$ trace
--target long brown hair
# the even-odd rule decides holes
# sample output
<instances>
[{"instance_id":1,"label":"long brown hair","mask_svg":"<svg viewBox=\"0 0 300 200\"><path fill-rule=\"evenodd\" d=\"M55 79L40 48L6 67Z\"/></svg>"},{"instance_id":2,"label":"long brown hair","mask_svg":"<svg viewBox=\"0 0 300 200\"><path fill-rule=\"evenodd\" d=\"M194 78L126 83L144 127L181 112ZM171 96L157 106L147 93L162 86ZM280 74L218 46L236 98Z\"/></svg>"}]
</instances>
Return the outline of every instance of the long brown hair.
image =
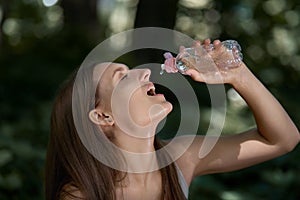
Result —
<instances>
[{"instance_id":1,"label":"long brown hair","mask_svg":"<svg viewBox=\"0 0 300 200\"><path fill-rule=\"evenodd\" d=\"M72 197L72 194L64 189L66 185L72 185L79 190L84 197L83 199L94 200L112 200L116 199L115 191L117 183L121 182L126 174L116 170L103 164L99 161L86 149L78 135L74 122L72 107L72 95L76 72L62 86L54 102L51 118L51 131L48 146L46 162L45 186L46 200L63 199L64 196ZM180 186L177 173L176 167L173 163L160 169L162 180L162 199L175 200L179 200L186 199ZM160 149L162 146L161 142L155 137L154 145L156 149ZM163 159L171 159L167 152L158 158L159 163ZM110 155L116 160L118 159L114 154Z\"/></svg>"}]
</instances>

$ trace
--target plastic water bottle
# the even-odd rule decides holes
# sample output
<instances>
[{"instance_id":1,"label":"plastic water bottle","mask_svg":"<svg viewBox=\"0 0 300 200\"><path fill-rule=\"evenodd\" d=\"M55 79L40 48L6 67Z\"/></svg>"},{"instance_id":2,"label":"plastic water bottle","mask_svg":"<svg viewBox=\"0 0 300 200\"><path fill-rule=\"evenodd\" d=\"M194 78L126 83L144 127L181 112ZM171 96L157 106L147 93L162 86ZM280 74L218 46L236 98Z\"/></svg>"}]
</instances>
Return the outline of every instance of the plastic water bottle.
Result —
<instances>
[{"instance_id":1,"label":"plastic water bottle","mask_svg":"<svg viewBox=\"0 0 300 200\"><path fill-rule=\"evenodd\" d=\"M243 57L240 46L237 41L233 40L227 40L222 42L222 45L226 48L226 52L224 54L220 54L217 58L212 59L210 52L214 51L214 45L210 44L209 46L205 46L186 48L182 51L175 57L170 53L168 52L164 54L165 60L164 64L161 65L161 70L160 75L165 71L169 73L175 73L179 71L180 73L185 74L185 70L186 71L191 68L195 69L198 71L203 73L216 70L216 67L221 70L226 70L237 67L242 63Z\"/></svg>"}]
</instances>

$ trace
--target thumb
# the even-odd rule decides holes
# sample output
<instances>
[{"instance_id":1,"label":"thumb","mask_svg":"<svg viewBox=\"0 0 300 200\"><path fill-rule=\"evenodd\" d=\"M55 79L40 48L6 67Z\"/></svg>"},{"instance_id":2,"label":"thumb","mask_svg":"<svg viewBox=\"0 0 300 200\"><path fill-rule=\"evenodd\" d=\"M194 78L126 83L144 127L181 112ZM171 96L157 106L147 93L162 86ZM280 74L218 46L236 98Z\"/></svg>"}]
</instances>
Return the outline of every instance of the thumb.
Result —
<instances>
[{"instance_id":1,"label":"thumb","mask_svg":"<svg viewBox=\"0 0 300 200\"><path fill-rule=\"evenodd\" d=\"M204 82L204 80L201 74L197 71L193 69L188 69L185 73L185 74L190 76L193 80L200 82Z\"/></svg>"}]
</instances>

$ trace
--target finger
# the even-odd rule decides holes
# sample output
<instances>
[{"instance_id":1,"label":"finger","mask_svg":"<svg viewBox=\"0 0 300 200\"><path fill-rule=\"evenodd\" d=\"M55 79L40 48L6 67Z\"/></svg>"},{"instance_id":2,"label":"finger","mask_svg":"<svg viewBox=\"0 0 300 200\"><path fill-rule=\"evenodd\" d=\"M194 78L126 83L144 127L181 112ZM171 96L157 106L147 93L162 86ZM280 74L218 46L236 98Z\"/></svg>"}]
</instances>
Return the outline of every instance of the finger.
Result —
<instances>
[{"instance_id":1,"label":"finger","mask_svg":"<svg viewBox=\"0 0 300 200\"><path fill-rule=\"evenodd\" d=\"M200 82L203 82L203 80L199 72L193 69L188 69L185 73L190 76L193 80Z\"/></svg>"},{"instance_id":2,"label":"finger","mask_svg":"<svg viewBox=\"0 0 300 200\"><path fill-rule=\"evenodd\" d=\"M213 50L213 45L211 44L211 40L208 38L209 39L205 39L203 43L203 46L206 51L209 52L212 50Z\"/></svg>"},{"instance_id":3,"label":"finger","mask_svg":"<svg viewBox=\"0 0 300 200\"><path fill-rule=\"evenodd\" d=\"M185 48L186 47L181 45L179 48L179 52L183 52Z\"/></svg>"},{"instance_id":4,"label":"finger","mask_svg":"<svg viewBox=\"0 0 300 200\"><path fill-rule=\"evenodd\" d=\"M203 43L205 45L209 45L211 42L210 38L208 38L204 40Z\"/></svg>"},{"instance_id":5,"label":"finger","mask_svg":"<svg viewBox=\"0 0 300 200\"><path fill-rule=\"evenodd\" d=\"M222 45L221 41L219 40L214 40L213 44L216 49L220 48Z\"/></svg>"},{"instance_id":6,"label":"finger","mask_svg":"<svg viewBox=\"0 0 300 200\"><path fill-rule=\"evenodd\" d=\"M201 42L199 40L195 40L193 43L193 47L200 47L201 46Z\"/></svg>"}]
</instances>

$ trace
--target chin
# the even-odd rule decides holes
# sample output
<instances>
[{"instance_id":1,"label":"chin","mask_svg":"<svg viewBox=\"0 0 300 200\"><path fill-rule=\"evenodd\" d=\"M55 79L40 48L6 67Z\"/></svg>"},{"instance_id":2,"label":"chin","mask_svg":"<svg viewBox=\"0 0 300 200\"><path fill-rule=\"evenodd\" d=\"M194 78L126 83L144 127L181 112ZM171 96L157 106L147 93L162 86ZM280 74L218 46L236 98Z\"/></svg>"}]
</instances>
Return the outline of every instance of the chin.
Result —
<instances>
[{"instance_id":1,"label":"chin","mask_svg":"<svg viewBox=\"0 0 300 200\"><path fill-rule=\"evenodd\" d=\"M164 103L157 105L153 106L153 107L150 112L150 114L152 121L154 121L158 123L164 119L172 110L173 109L173 105L170 102L166 101Z\"/></svg>"},{"instance_id":2,"label":"chin","mask_svg":"<svg viewBox=\"0 0 300 200\"><path fill-rule=\"evenodd\" d=\"M167 106L166 113L167 113L166 116L173 110L173 106L170 102L166 101Z\"/></svg>"}]
</instances>

